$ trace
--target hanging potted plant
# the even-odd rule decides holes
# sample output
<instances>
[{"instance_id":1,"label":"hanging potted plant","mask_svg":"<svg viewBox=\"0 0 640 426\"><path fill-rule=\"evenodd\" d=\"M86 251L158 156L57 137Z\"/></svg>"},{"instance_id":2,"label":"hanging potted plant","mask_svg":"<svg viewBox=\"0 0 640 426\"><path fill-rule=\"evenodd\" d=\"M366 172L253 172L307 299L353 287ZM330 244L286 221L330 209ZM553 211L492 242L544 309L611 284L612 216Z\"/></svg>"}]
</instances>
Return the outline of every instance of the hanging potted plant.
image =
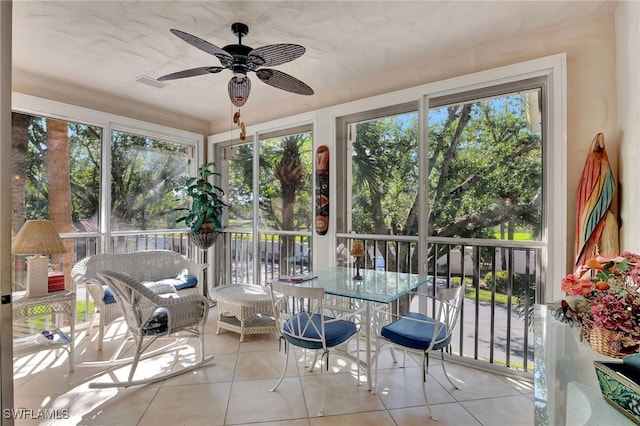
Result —
<instances>
[{"instance_id":1,"label":"hanging potted plant","mask_svg":"<svg viewBox=\"0 0 640 426\"><path fill-rule=\"evenodd\" d=\"M222 197L224 193L223 189L218 186L212 184L207 180L212 176L219 176L221 175L213 170L215 164L211 162L199 167L197 176L188 178L185 183L177 189L183 192L192 199L191 207L178 209L186 211L186 215L181 217L176 220L178 224L182 222L190 229L189 234L189 239L198 247L202 249L206 249L212 246L215 242L222 227L221 223L223 210L228 205L223 202Z\"/></svg>"}]
</instances>

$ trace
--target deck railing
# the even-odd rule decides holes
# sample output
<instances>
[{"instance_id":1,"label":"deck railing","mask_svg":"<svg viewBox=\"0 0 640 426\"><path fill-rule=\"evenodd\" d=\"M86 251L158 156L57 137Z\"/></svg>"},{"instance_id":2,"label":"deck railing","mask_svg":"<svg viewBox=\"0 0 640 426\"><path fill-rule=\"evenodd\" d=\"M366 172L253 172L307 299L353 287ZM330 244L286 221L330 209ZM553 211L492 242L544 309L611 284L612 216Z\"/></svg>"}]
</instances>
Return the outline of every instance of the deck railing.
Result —
<instances>
[{"instance_id":1,"label":"deck railing","mask_svg":"<svg viewBox=\"0 0 640 426\"><path fill-rule=\"evenodd\" d=\"M530 375L533 367L533 339L531 334L533 301L541 278L541 244L498 240L464 240L441 238L428 243L428 274L433 276L432 284L422 290L433 293L439 288L464 284L466 296L452 346L452 356L495 368L507 367L518 374ZM251 232L237 231L224 231L216 246L217 258L210 261L220 262L219 283L230 284L254 283L266 285L283 274L304 274L312 271L311 234L276 231L261 234L257 244ZM416 237L397 237L349 234L338 236L335 254L337 265L353 265L353 259L349 254L353 239L363 240L366 254L362 260L362 268L413 273L418 273L418 241ZM126 252L150 249L170 249L183 254L192 255L186 232L164 231L114 233L111 237L113 251ZM73 240L72 264L99 251L102 236L98 234L63 235L63 240ZM86 322L91 311L92 302L84 288L75 288L78 295L77 323ZM16 256L14 263L14 289L19 291L24 279L25 265L23 256ZM398 302L393 308L400 311L414 308L408 298ZM69 259L61 258L52 264L52 269L62 271ZM66 277L69 286L71 278Z\"/></svg>"},{"instance_id":2,"label":"deck railing","mask_svg":"<svg viewBox=\"0 0 640 426\"><path fill-rule=\"evenodd\" d=\"M533 367L533 339L531 333L532 309L541 275L541 244L533 242L439 238L431 240L428 246L428 274L433 276L433 284L422 290L435 294L437 288L459 285L464 282L466 296L452 346L452 354L465 360L497 368L508 367L517 374L529 375ZM222 248L222 273L225 283L237 284L250 283L265 285L277 278L282 266L285 276L294 273L303 274L312 271L310 236L278 232L260 235L257 261L254 255L256 245L251 232L233 231L224 233ZM338 236L336 252L336 265L353 265L354 260L349 254L354 239L363 240L366 255L362 259L362 268L412 273L418 273L418 237L397 237L349 234ZM393 308L400 311L409 309L412 300L405 299L398 302ZM285 252L280 246L283 237L294 240L294 245L289 243ZM253 273L259 267L259 274Z\"/></svg>"}]
</instances>

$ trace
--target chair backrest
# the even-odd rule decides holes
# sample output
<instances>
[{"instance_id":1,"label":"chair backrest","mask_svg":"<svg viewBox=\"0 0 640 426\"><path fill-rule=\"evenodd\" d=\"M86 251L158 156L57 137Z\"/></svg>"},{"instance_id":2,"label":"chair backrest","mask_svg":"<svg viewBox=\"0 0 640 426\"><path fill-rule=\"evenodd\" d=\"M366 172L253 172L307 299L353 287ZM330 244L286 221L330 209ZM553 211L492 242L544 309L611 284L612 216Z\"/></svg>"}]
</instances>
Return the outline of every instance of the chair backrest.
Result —
<instances>
[{"instance_id":1,"label":"chair backrest","mask_svg":"<svg viewBox=\"0 0 640 426\"><path fill-rule=\"evenodd\" d=\"M464 286L458 286L460 287L450 288L439 290L437 297L439 304L436 319L446 325L447 331L446 339L451 335L456 324L462 307L462 303L464 295Z\"/></svg>"},{"instance_id":2,"label":"chair backrest","mask_svg":"<svg viewBox=\"0 0 640 426\"><path fill-rule=\"evenodd\" d=\"M179 253L169 250L144 250L128 253L109 253L95 254L80 261L72 268L72 276L77 285L81 282L89 280L100 283L99 271L122 271L139 281L154 281L174 276L184 269L188 269L191 274L197 275L199 271L195 264Z\"/></svg>"},{"instance_id":3,"label":"chair backrest","mask_svg":"<svg viewBox=\"0 0 640 426\"><path fill-rule=\"evenodd\" d=\"M326 350L325 323L328 319L323 315L324 307L324 288L314 288L279 282L272 282L271 287L272 302L274 309L274 315L280 334L288 341L299 346L320 346Z\"/></svg>"},{"instance_id":4,"label":"chair backrest","mask_svg":"<svg viewBox=\"0 0 640 426\"><path fill-rule=\"evenodd\" d=\"M101 271L97 273L107 284L111 290L130 330L136 333L153 318L154 314L158 307L159 296L139 282L125 274L112 271Z\"/></svg>"}]
</instances>

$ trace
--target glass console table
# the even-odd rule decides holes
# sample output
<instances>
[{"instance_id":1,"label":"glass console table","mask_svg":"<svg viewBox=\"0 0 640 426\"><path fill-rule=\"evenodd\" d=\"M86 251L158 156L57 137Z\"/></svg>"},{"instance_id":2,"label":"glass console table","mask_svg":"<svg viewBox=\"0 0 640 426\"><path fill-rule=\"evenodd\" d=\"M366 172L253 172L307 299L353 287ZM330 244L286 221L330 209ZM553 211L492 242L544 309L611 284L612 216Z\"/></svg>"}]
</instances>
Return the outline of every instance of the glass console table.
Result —
<instances>
[{"instance_id":1,"label":"glass console table","mask_svg":"<svg viewBox=\"0 0 640 426\"><path fill-rule=\"evenodd\" d=\"M586 341L579 341L579 330L555 319L546 305L535 305L534 331L535 341L534 379L535 389L534 416L536 425L633 425L633 422L605 401L600 391L593 363L594 360L613 362L620 361L595 352Z\"/></svg>"}]
</instances>

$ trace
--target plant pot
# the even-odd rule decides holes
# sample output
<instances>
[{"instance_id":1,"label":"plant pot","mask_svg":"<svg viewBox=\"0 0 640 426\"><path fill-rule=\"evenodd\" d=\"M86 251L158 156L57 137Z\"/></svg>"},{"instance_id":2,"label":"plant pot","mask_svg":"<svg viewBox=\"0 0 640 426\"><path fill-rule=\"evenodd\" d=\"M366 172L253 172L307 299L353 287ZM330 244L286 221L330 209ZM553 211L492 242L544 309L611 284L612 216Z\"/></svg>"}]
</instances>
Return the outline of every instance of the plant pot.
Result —
<instances>
[{"instance_id":1,"label":"plant pot","mask_svg":"<svg viewBox=\"0 0 640 426\"><path fill-rule=\"evenodd\" d=\"M189 232L188 235L190 242L199 248L205 250L209 248L214 245L220 232L216 231L211 231L209 232L203 232L197 233Z\"/></svg>"}]
</instances>

